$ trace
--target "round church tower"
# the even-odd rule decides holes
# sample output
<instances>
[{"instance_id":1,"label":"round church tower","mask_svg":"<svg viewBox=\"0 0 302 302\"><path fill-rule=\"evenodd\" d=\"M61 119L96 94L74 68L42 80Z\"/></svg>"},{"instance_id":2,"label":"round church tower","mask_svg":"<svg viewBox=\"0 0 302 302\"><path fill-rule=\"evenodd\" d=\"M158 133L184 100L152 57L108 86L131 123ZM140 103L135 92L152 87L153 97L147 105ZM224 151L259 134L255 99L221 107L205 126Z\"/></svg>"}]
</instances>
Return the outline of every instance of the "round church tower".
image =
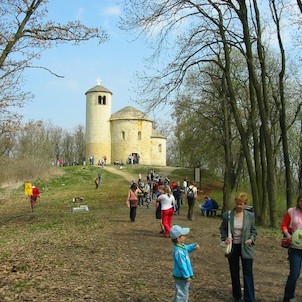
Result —
<instances>
[{"instance_id":1,"label":"round church tower","mask_svg":"<svg viewBox=\"0 0 302 302\"><path fill-rule=\"evenodd\" d=\"M107 157L107 163L111 163L111 145L110 122L109 120L111 115L111 102L112 92L98 83L96 86L90 89L85 93L86 97L86 133L85 137L86 145L86 161L91 155L94 159L94 163L97 164L99 160L103 157Z\"/></svg>"}]
</instances>

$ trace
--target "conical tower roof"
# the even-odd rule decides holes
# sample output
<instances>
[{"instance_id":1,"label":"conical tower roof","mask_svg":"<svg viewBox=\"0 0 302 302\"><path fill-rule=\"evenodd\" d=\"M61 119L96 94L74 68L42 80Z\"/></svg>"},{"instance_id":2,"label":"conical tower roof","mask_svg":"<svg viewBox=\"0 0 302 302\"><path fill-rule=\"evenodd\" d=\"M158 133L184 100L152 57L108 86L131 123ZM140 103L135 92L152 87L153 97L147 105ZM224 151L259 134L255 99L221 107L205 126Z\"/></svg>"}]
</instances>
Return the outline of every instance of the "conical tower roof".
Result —
<instances>
[{"instance_id":1,"label":"conical tower roof","mask_svg":"<svg viewBox=\"0 0 302 302\"><path fill-rule=\"evenodd\" d=\"M151 137L154 138L162 138L166 139L167 138L158 131L154 129L152 131Z\"/></svg>"},{"instance_id":2,"label":"conical tower roof","mask_svg":"<svg viewBox=\"0 0 302 302\"><path fill-rule=\"evenodd\" d=\"M87 91L85 94L85 95L89 93L99 92L103 92L110 93L112 96L112 92L108 89L104 87L101 85L97 85Z\"/></svg>"}]
</instances>

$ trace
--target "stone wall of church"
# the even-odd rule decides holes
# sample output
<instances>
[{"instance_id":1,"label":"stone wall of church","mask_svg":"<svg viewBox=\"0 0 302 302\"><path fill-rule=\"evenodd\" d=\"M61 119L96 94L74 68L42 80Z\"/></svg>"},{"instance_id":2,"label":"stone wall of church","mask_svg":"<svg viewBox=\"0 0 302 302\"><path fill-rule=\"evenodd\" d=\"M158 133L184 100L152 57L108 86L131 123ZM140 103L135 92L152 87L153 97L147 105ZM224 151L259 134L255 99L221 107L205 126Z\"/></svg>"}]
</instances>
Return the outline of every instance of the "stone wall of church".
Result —
<instances>
[{"instance_id":1,"label":"stone wall of church","mask_svg":"<svg viewBox=\"0 0 302 302\"><path fill-rule=\"evenodd\" d=\"M150 160L152 163L152 165L162 166L166 166L166 140L165 138L157 137L151 137L150 149Z\"/></svg>"},{"instance_id":2,"label":"stone wall of church","mask_svg":"<svg viewBox=\"0 0 302 302\"><path fill-rule=\"evenodd\" d=\"M140 159L139 163L141 164L148 165L153 164L151 160L150 147L150 142L152 131L152 122L143 120L125 120L122 119L118 120L111 120L111 132L112 142L111 140L112 152L111 154L112 158L112 162L117 161L123 161L123 163L126 163L129 155L135 153L139 155Z\"/></svg>"}]
</instances>

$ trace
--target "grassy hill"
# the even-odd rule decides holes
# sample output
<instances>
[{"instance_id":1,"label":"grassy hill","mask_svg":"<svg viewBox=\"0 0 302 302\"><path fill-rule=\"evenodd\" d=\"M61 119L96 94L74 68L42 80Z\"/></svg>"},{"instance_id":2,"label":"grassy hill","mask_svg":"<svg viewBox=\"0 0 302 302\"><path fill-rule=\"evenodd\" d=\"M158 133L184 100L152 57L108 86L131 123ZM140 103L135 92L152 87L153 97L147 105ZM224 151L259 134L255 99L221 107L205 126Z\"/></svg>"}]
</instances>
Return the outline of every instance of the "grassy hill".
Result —
<instances>
[{"instance_id":1,"label":"grassy hill","mask_svg":"<svg viewBox=\"0 0 302 302\"><path fill-rule=\"evenodd\" d=\"M24 195L22 185L16 189L1 189L0 211L1 215L0 254L0 301L22 302L26 301L49 302L84 301L95 302L128 301L134 302L171 301L173 296L172 259L172 244L170 240L159 235L160 226L154 215L154 208L148 209L144 207L138 208L136 221L133 225L129 221L129 211L125 204L128 187L128 180L102 169L103 181L99 189L95 189L94 180L101 168L89 166L62 167L60 176L34 182L41 189L41 195L34 213L30 211L29 201ZM191 231L188 237L188 242L198 242L202 247L201 252L192 253L191 259L195 273L195 279L191 286L190 302L209 301L231 301L231 292L227 261L221 254L218 246L220 218L200 217L197 206L194 221L187 221L186 216L187 207L185 202L180 214L173 217L173 223L190 227ZM255 272L256 295L264 301L280 301L288 269L286 258L286 251L279 247L279 232L259 228L256 251ZM90 212L71 212L70 208L75 206L72 202L73 197L83 197L85 205L89 206ZM144 175L148 167L125 167L126 172L135 176L140 171ZM167 175L171 180L183 179L184 175L180 168ZM296 301L302 300L302 291L298 289Z\"/></svg>"}]
</instances>

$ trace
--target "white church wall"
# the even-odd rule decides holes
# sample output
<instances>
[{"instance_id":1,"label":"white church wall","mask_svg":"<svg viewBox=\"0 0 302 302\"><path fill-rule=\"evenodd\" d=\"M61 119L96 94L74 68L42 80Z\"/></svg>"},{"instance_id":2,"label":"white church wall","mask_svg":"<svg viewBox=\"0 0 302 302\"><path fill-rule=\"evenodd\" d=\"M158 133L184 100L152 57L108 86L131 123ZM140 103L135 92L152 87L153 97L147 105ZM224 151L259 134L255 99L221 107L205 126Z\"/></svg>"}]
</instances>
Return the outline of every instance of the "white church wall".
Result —
<instances>
[{"instance_id":1,"label":"white church wall","mask_svg":"<svg viewBox=\"0 0 302 302\"><path fill-rule=\"evenodd\" d=\"M91 92L86 94L86 132L85 136L86 146L86 157L93 156L96 164L102 157L107 156L107 162L110 163L111 161L111 145L110 124L109 120L111 115L111 93L106 93L99 91L101 92ZM106 95L106 104L99 104L98 97Z\"/></svg>"},{"instance_id":2,"label":"white church wall","mask_svg":"<svg viewBox=\"0 0 302 302\"><path fill-rule=\"evenodd\" d=\"M151 165L150 156L150 139L152 131L152 122L148 121L138 120L119 120L115 120L111 121L112 148L112 161L123 161L125 164L129 155L133 153L137 153L140 157L139 163L147 165Z\"/></svg>"},{"instance_id":3,"label":"white church wall","mask_svg":"<svg viewBox=\"0 0 302 302\"><path fill-rule=\"evenodd\" d=\"M152 163L152 165L162 166L166 166L166 139L164 138L160 138L152 137L151 139L150 150L151 148L150 160Z\"/></svg>"}]
</instances>

